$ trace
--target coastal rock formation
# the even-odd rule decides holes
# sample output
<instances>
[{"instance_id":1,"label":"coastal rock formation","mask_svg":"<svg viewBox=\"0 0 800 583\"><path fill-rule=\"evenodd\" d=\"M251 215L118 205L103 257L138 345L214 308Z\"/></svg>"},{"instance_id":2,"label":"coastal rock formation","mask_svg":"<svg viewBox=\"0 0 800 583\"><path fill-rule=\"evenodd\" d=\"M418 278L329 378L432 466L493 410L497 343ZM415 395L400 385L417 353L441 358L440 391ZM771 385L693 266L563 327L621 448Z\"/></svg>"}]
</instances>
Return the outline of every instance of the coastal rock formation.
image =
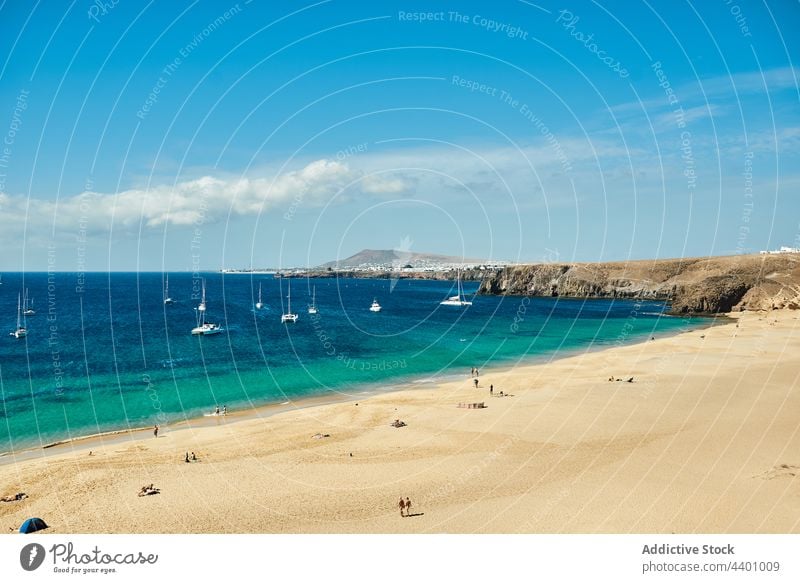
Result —
<instances>
[{"instance_id":1,"label":"coastal rock formation","mask_svg":"<svg viewBox=\"0 0 800 583\"><path fill-rule=\"evenodd\" d=\"M693 314L710 314L744 310L800 308L800 254L780 255L755 255L600 263L557 263L514 266L495 271L481 282L480 293L489 294L574 297L581 298L637 298L670 301L672 313Z\"/></svg>"}]
</instances>

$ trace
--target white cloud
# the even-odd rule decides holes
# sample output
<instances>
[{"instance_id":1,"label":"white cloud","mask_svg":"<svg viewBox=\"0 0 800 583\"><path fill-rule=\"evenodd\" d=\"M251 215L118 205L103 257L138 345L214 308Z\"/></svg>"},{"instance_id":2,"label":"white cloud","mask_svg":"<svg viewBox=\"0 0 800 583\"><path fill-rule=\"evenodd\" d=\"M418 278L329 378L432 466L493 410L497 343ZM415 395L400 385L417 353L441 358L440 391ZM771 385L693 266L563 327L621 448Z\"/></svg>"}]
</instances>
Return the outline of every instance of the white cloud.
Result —
<instances>
[{"instance_id":1,"label":"white cloud","mask_svg":"<svg viewBox=\"0 0 800 583\"><path fill-rule=\"evenodd\" d=\"M705 94L714 95L724 94L733 96L734 87L737 93L751 93L772 92L790 89L797 90L800 71L792 67L780 67L761 71L741 72L730 75L714 77L700 81Z\"/></svg>"},{"instance_id":2,"label":"white cloud","mask_svg":"<svg viewBox=\"0 0 800 583\"><path fill-rule=\"evenodd\" d=\"M760 71L742 72L694 80L674 87L675 94L685 109L698 109L689 105L695 103L707 103L712 99L727 99L734 100L749 95L780 92L792 89L797 91L800 70L792 67L779 67ZM638 115L656 110L675 110L675 104L670 104L662 90L653 82L653 89L659 91L654 97L637 101L632 101L614 105L610 109L614 114L622 116Z\"/></svg>"},{"instance_id":3,"label":"white cloud","mask_svg":"<svg viewBox=\"0 0 800 583\"><path fill-rule=\"evenodd\" d=\"M402 191L406 185L397 177L377 175L366 176L341 162L322 159L312 162L300 170L288 172L273 178L221 178L206 176L173 184L161 184L149 188L131 189L112 194L87 192L57 201L0 195L0 213L6 222L21 225L27 221L29 228L54 223L73 231L81 224L89 225L94 232L117 228L138 228L140 223L149 228L161 227L165 225L184 226L222 221L231 213L235 215L254 215L274 208L300 204L314 207L325 203L342 190L351 188L355 191L370 194L379 194Z\"/></svg>"},{"instance_id":4,"label":"white cloud","mask_svg":"<svg viewBox=\"0 0 800 583\"><path fill-rule=\"evenodd\" d=\"M715 104L708 104L695 107L685 108L681 114L681 119L683 123L689 124L693 122L708 118L719 118L727 113L727 109ZM655 129L659 130L664 129L675 129L677 117L674 110L666 113L660 114L655 118Z\"/></svg>"}]
</instances>

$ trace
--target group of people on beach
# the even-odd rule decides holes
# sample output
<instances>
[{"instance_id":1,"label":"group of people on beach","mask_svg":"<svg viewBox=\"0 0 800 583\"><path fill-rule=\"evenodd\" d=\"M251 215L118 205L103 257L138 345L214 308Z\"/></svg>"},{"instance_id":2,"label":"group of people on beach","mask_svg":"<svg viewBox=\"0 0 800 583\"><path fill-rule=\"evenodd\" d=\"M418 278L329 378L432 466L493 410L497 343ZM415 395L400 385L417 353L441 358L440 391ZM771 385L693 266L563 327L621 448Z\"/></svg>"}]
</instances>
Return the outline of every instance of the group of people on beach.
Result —
<instances>
[{"instance_id":1,"label":"group of people on beach","mask_svg":"<svg viewBox=\"0 0 800 583\"><path fill-rule=\"evenodd\" d=\"M191 459L189 452L185 452L185 463L188 463L198 461L195 452L191 452Z\"/></svg>"},{"instance_id":2,"label":"group of people on beach","mask_svg":"<svg viewBox=\"0 0 800 583\"><path fill-rule=\"evenodd\" d=\"M402 517L411 516L411 508L412 504L409 498L407 496L404 500L401 495L398 505L400 510L400 516Z\"/></svg>"}]
</instances>

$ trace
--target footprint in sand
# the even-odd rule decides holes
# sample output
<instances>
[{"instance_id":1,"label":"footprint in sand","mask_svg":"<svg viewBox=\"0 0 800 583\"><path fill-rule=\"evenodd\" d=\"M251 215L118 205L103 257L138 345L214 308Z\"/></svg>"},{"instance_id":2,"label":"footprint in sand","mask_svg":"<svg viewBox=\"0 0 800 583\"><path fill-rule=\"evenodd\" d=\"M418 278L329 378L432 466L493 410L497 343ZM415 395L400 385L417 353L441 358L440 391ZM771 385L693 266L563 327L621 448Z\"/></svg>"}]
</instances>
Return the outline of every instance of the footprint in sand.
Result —
<instances>
[{"instance_id":1,"label":"footprint in sand","mask_svg":"<svg viewBox=\"0 0 800 583\"><path fill-rule=\"evenodd\" d=\"M783 477L794 477L800 474L800 466L785 464L781 464L775 466L771 469L759 475L753 476L766 480L770 480Z\"/></svg>"}]
</instances>

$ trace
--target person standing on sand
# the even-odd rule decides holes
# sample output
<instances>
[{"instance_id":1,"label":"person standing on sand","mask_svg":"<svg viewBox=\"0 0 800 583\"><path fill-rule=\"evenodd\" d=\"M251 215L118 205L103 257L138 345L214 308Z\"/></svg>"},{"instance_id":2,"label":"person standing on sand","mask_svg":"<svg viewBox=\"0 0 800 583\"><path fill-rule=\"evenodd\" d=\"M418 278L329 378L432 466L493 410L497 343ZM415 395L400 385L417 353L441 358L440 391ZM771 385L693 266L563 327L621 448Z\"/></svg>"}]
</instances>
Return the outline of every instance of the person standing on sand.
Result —
<instances>
[{"instance_id":1,"label":"person standing on sand","mask_svg":"<svg viewBox=\"0 0 800 583\"><path fill-rule=\"evenodd\" d=\"M405 502L402 497L400 497L398 505L400 510L400 516L402 517L406 516L404 514L405 506Z\"/></svg>"},{"instance_id":2,"label":"person standing on sand","mask_svg":"<svg viewBox=\"0 0 800 583\"><path fill-rule=\"evenodd\" d=\"M490 384L490 396L493 396L493 384Z\"/></svg>"},{"instance_id":3,"label":"person standing on sand","mask_svg":"<svg viewBox=\"0 0 800 583\"><path fill-rule=\"evenodd\" d=\"M474 385L476 389L477 387L479 382L477 378L474 379Z\"/></svg>"},{"instance_id":4,"label":"person standing on sand","mask_svg":"<svg viewBox=\"0 0 800 583\"><path fill-rule=\"evenodd\" d=\"M411 504L412 506L410 499L406 496L405 502L406 512L406 516L411 516Z\"/></svg>"},{"instance_id":5,"label":"person standing on sand","mask_svg":"<svg viewBox=\"0 0 800 583\"><path fill-rule=\"evenodd\" d=\"M154 437L157 438L158 436L159 426L156 424L154 427Z\"/></svg>"}]
</instances>

